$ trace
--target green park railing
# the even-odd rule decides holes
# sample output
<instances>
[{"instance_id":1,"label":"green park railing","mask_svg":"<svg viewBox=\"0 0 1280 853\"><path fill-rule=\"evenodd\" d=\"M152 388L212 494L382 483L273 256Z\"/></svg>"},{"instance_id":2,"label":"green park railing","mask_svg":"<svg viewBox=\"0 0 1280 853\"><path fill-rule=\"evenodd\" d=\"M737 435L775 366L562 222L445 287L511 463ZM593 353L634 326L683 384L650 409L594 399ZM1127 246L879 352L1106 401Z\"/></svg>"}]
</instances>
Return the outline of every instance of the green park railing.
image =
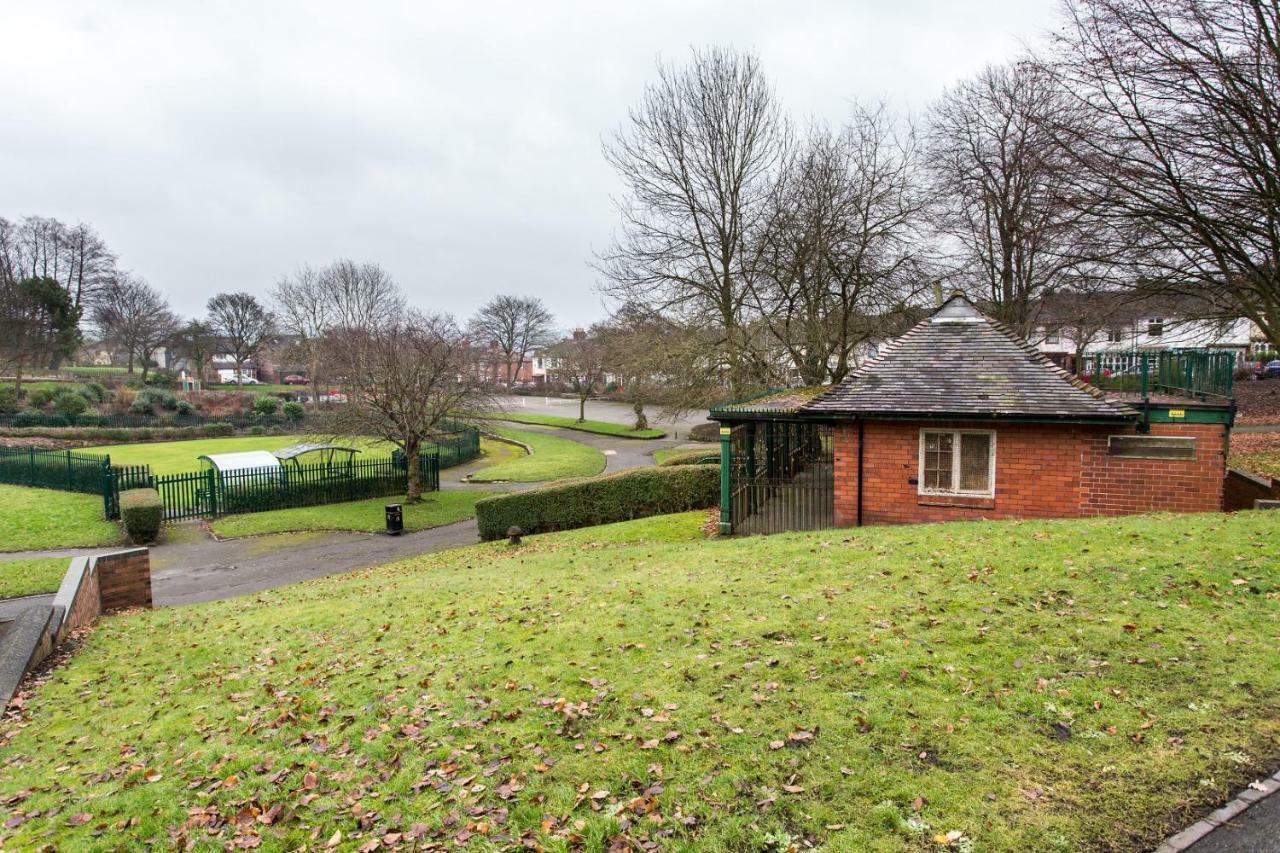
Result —
<instances>
[{"instance_id":1,"label":"green park railing","mask_svg":"<svg viewBox=\"0 0 1280 853\"><path fill-rule=\"evenodd\" d=\"M1157 393L1215 402L1230 400L1233 393L1233 380L1236 363L1235 354L1230 352L1185 349L1154 352L1101 352L1085 358L1081 377L1100 389L1113 391L1134 393L1145 399Z\"/></svg>"}]
</instances>

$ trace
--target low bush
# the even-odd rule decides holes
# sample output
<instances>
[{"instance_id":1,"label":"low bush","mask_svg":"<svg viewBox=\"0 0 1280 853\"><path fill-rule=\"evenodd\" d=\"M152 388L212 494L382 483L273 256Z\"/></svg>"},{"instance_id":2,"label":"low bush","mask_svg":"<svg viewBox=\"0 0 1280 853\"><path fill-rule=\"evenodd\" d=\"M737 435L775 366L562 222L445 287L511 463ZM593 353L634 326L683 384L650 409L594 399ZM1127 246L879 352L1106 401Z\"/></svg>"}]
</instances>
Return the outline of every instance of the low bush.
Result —
<instances>
[{"instance_id":1,"label":"low bush","mask_svg":"<svg viewBox=\"0 0 1280 853\"><path fill-rule=\"evenodd\" d=\"M509 528L516 525L526 534L572 529L715 506L718 501L720 480L719 465L686 465L673 467L637 469L488 498L477 503L476 512L481 540L504 539Z\"/></svg>"},{"instance_id":2,"label":"low bush","mask_svg":"<svg viewBox=\"0 0 1280 853\"><path fill-rule=\"evenodd\" d=\"M106 402L108 395L106 388L100 382L89 382L81 386L81 391L90 402L99 404Z\"/></svg>"},{"instance_id":3,"label":"low bush","mask_svg":"<svg viewBox=\"0 0 1280 853\"><path fill-rule=\"evenodd\" d=\"M29 407L36 409L45 408L53 399L54 395L53 391L47 388L41 387L29 392L26 396L26 402Z\"/></svg>"},{"instance_id":4,"label":"low bush","mask_svg":"<svg viewBox=\"0 0 1280 853\"><path fill-rule=\"evenodd\" d=\"M255 398L252 405L253 411L256 415L275 415L279 410L281 401L276 397L268 395L263 395Z\"/></svg>"},{"instance_id":5,"label":"low bush","mask_svg":"<svg viewBox=\"0 0 1280 853\"><path fill-rule=\"evenodd\" d=\"M712 448L675 451L658 463L661 467L707 464L720 465L720 453L719 448Z\"/></svg>"},{"instance_id":6,"label":"low bush","mask_svg":"<svg viewBox=\"0 0 1280 853\"><path fill-rule=\"evenodd\" d=\"M179 400L175 409L175 413L180 416L191 416L196 414L196 409L188 400Z\"/></svg>"},{"instance_id":7,"label":"low bush","mask_svg":"<svg viewBox=\"0 0 1280 853\"><path fill-rule=\"evenodd\" d=\"M89 407L89 402L79 391L66 390L57 392L53 401L54 409L57 414L69 417L75 417L85 412Z\"/></svg>"},{"instance_id":8,"label":"low bush","mask_svg":"<svg viewBox=\"0 0 1280 853\"><path fill-rule=\"evenodd\" d=\"M0 414L9 414L17 412L20 407L15 389L11 386L0 386Z\"/></svg>"},{"instance_id":9,"label":"low bush","mask_svg":"<svg viewBox=\"0 0 1280 853\"><path fill-rule=\"evenodd\" d=\"M160 410L176 410L178 403L178 399L172 392L161 389L148 387L138 392L129 407L128 412L134 414L154 414Z\"/></svg>"},{"instance_id":10,"label":"low bush","mask_svg":"<svg viewBox=\"0 0 1280 853\"><path fill-rule=\"evenodd\" d=\"M300 421L305 415L305 408L302 403L294 401L288 401L283 404L283 413L285 417L292 421Z\"/></svg>"},{"instance_id":11,"label":"low bush","mask_svg":"<svg viewBox=\"0 0 1280 853\"><path fill-rule=\"evenodd\" d=\"M156 489L144 488L127 490L120 494L120 514L128 537L134 544L143 545L155 542L158 537L163 519L164 506Z\"/></svg>"}]
</instances>

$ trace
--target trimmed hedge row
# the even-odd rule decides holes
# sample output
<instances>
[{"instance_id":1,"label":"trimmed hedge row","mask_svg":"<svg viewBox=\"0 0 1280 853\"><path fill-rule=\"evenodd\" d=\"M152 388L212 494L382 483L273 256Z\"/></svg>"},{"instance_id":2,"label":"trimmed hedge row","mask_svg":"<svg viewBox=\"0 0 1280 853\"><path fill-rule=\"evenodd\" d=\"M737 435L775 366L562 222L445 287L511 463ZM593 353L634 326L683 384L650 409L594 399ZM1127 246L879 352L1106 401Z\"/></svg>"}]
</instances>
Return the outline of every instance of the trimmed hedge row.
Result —
<instances>
[{"instance_id":1,"label":"trimmed hedge row","mask_svg":"<svg viewBox=\"0 0 1280 853\"><path fill-rule=\"evenodd\" d=\"M155 542L159 535L164 513L164 506L156 489L142 488L123 491L120 495L120 513L127 535L134 544L143 545Z\"/></svg>"},{"instance_id":2,"label":"trimmed hedge row","mask_svg":"<svg viewBox=\"0 0 1280 853\"><path fill-rule=\"evenodd\" d=\"M710 449L694 449L676 452L657 464L662 467L694 465L699 464L713 464L718 466L720 462L720 450L717 446Z\"/></svg>"},{"instance_id":3,"label":"trimmed hedge row","mask_svg":"<svg viewBox=\"0 0 1280 853\"><path fill-rule=\"evenodd\" d=\"M508 528L516 525L526 534L572 529L715 506L719 500L720 473L718 465L686 465L682 466L642 468L484 499L475 504L481 540L506 538Z\"/></svg>"},{"instance_id":4,"label":"trimmed hedge row","mask_svg":"<svg viewBox=\"0 0 1280 853\"><path fill-rule=\"evenodd\" d=\"M40 437L73 440L106 440L116 443L160 441L233 436L237 432L231 423L219 422L200 426L141 428L109 427L45 427L23 428L0 428L0 437Z\"/></svg>"}]
</instances>

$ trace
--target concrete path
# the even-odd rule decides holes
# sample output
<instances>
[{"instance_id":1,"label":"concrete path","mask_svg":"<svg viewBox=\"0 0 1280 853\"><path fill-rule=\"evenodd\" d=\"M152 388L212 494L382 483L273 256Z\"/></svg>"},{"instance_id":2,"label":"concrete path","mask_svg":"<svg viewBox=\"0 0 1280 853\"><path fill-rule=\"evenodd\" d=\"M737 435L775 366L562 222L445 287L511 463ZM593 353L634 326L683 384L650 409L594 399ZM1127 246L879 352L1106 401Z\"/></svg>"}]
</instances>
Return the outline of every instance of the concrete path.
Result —
<instances>
[{"instance_id":1,"label":"concrete path","mask_svg":"<svg viewBox=\"0 0 1280 853\"><path fill-rule=\"evenodd\" d=\"M454 524L395 537L379 533L325 531L277 534L240 539L214 540L199 522L171 526L165 542L152 548L153 602L159 606L187 604L233 597L314 578L355 570L414 556L478 543L478 533L474 518ZM592 446L604 452L608 471L654 465L653 452L658 449L681 446L684 442L675 439L635 440L546 427L518 425L520 429L547 433ZM442 471L441 490L511 490L533 488L542 484L467 484L461 478L484 467L484 462L475 462ZM74 557L113 550L109 548L69 549L0 554L0 560L34 557ZM39 596L0 606L0 621L13 617L5 613L38 602Z\"/></svg>"},{"instance_id":2,"label":"concrete path","mask_svg":"<svg viewBox=\"0 0 1280 853\"><path fill-rule=\"evenodd\" d=\"M51 594L43 594L0 600L0 623L9 621L16 617L18 613L30 606L52 604L55 596Z\"/></svg>"},{"instance_id":3,"label":"concrete path","mask_svg":"<svg viewBox=\"0 0 1280 853\"><path fill-rule=\"evenodd\" d=\"M578 418L578 400L555 397L508 395L499 395L497 399L500 406L512 412L521 412ZM607 400L588 400L584 411L587 419L630 425L634 423L634 414L629 404ZM707 422L706 410L670 419L662 418L657 409L646 409L646 414L652 427L668 430L668 439L686 438L691 427Z\"/></svg>"}]
</instances>

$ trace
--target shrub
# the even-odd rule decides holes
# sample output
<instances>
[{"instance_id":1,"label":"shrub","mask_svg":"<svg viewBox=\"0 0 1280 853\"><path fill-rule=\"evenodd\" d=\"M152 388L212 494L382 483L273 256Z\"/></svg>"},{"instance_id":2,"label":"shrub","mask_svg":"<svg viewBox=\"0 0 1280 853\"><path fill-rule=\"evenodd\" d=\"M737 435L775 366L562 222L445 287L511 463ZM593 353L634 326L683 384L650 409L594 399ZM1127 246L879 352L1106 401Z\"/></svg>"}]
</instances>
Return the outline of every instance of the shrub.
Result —
<instances>
[{"instance_id":1,"label":"shrub","mask_svg":"<svg viewBox=\"0 0 1280 853\"><path fill-rule=\"evenodd\" d=\"M88 382L81 386L80 390L90 402L99 404L107 401L107 390L100 382Z\"/></svg>"},{"instance_id":2,"label":"shrub","mask_svg":"<svg viewBox=\"0 0 1280 853\"><path fill-rule=\"evenodd\" d=\"M715 422L705 422L692 428L688 434L690 439L696 441L714 442L719 440L719 424Z\"/></svg>"},{"instance_id":3,"label":"shrub","mask_svg":"<svg viewBox=\"0 0 1280 853\"><path fill-rule=\"evenodd\" d=\"M260 425L256 425L251 427L249 431L251 435L260 436L266 434L266 431L264 427Z\"/></svg>"},{"instance_id":4,"label":"shrub","mask_svg":"<svg viewBox=\"0 0 1280 853\"><path fill-rule=\"evenodd\" d=\"M137 393L129 407L128 411L132 414L143 414L150 415L155 414L158 409L175 410L178 405L178 398L171 392L166 390L153 388L145 388Z\"/></svg>"},{"instance_id":5,"label":"shrub","mask_svg":"<svg viewBox=\"0 0 1280 853\"><path fill-rule=\"evenodd\" d=\"M720 465L720 451L718 447L713 446L706 449L694 449L676 452L666 458L658 464L663 467L703 464Z\"/></svg>"},{"instance_id":6,"label":"shrub","mask_svg":"<svg viewBox=\"0 0 1280 853\"><path fill-rule=\"evenodd\" d=\"M17 412L20 407L17 396L16 390L11 386L0 386L0 414L11 414Z\"/></svg>"},{"instance_id":7,"label":"shrub","mask_svg":"<svg viewBox=\"0 0 1280 853\"><path fill-rule=\"evenodd\" d=\"M299 421L305 416L305 407L301 403L294 401L290 401L283 404L283 415L291 421Z\"/></svg>"},{"instance_id":8,"label":"shrub","mask_svg":"<svg viewBox=\"0 0 1280 853\"><path fill-rule=\"evenodd\" d=\"M54 398L54 409L58 414L73 418L85 412L89 408L89 403L80 393L73 391L61 392Z\"/></svg>"},{"instance_id":9,"label":"shrub","mask_svg":"<svg viewBox=\"0 0 1280 853\"><path fill-rule=\"evenodd\" d=\"M261 395L254 399L252 407L255 414L261 416L268 416L275 415L278 411L280 407L280 400L274 396L266 395Z\"/></svg>"},{"instance_id":10,"label":"shrub","mask_svg":"<svg viewBox=\"0 0 1280 853\"><path fill-rule=\"evenodd\" d=\"M37 388L27 394L26 399L27 404L32 408L37 409L43 408L49 404L53 399L54 393L50 390L46 388Z\"/></svg>"},{"instance_id":11,"label":"shrub","mask_svg":"<svg viewBox=\"0 0 1280 853\"><path fill-rule=\"evenodd\" d=\"M121 518L128 536L134 544L141 545L152 543L158 538L163 518L164 507L157 490L148 488L126 490L120 494L120 506Z\"/></svg>"},{"instance_id":12,"label":"shrub","mask_svg":"<svg viewBox=\"0 0 1280 853\"><path fill-rule=\"evenodd\" d=\"M578 528L714 506L719 501L720 467L709 465L688 465L672 467L636 469L483 499L475 505L481 540L505 538L509 527L517 526L526 534Z\"/></svg>"},{"instance_id":13,"label":"shrub","mask_svg":"<svg viewBox=\"0 0 1280 853\"><path fill-rule=\"evenodd\" d=\"M195 414L195 408L188 400L179 400L175 410L176 414L180 416L190 416Z\"/></svg>"}]
</instances>

